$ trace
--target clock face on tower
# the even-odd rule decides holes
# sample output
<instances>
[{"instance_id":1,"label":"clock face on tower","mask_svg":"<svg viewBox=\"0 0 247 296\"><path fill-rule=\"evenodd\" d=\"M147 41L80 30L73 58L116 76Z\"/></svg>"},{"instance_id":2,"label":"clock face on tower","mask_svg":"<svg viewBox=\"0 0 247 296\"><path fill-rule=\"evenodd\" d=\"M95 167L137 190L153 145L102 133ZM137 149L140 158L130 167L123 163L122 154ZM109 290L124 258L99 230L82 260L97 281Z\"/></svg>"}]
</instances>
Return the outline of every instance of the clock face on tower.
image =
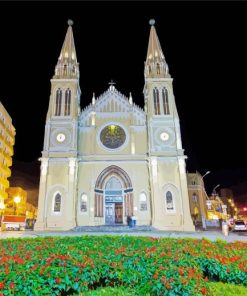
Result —
<instances>
[{"instance_id":1,"label":"clock face on tower","mask_svg":"<svg viewBox=\"0 0 247 296\"><path fill-rule=\"evenodd\" d=\"M61 143L64 142L65 138L66 138L64 134L62 133L58 133L56 137L57 141Z\"/></svg>"},{"instance_id":2,"label":"clock face on tower","mask_svg":"<svg viewBox=\"0 0 247 296\"><path fill-rule=\"evenodd\" d=\"M118 148L123 145L126 139L126 135L124 129L118 125L112 124L110 125L109 125L104 128L103 129L100 134L100 140L105 147L110 149L114 149Z\"/></svg>"},{"instance_id":3,"label":"clock face on tower","mask_svg":"<svg viewBox=\"0 0 247 296\"><path fill-rule=\"evenodd\" d=\"M161 132L163 133L160 133L160 139L163 141L167 141L169 138L169 134L165 132Z\"/></svg>"}]
</instances>

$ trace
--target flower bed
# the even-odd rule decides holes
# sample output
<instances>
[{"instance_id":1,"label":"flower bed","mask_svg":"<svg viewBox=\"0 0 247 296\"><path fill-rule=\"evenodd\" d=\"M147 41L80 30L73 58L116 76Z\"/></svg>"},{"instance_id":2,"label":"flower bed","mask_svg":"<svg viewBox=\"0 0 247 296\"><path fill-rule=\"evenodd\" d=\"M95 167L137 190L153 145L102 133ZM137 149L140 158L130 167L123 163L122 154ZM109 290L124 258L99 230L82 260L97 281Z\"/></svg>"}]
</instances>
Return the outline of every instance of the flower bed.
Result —
<instances>
[{"instance_id":1,"label":"flower bed","mask_svg":"<svg viewBox=\"0 0 247 296\"><path fill-rule=\"evenodd\" d=\"M212 242L207 240L183 239L169 239L165 238L159 239L143 237L113 236L83 236L81 237L53 237L29 239L12 239L0 241L0 295L69 295L108 286L122 286L135 289L141 296L146 294L157 295L206 295L208 290L208 281L215 281L228 282L247 286L247 243L242 242L226 243L222 241Z\"/></svg>"}]
</instances>

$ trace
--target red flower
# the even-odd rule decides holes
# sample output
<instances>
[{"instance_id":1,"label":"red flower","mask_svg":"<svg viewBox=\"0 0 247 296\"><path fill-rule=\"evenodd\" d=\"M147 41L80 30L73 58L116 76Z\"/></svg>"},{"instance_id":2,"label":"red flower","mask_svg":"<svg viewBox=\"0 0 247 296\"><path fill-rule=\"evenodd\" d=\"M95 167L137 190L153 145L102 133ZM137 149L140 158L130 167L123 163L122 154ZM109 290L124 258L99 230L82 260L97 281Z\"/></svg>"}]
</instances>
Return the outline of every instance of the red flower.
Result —
<instances>
[{"instance_id":1,"label":"red flower","mask_svg":"<svg viewBox=\"0 0 247 296\"><path fill-rule=\"evenodd\" d=\"M205 295L206 295L207 291L207 290L204 286L201 290L202 294Z\"/></svg>"},{"instance_id":2,"label":"red flower","mask_svg":"<svg viewBox=\"0 0 247 296\"><path fill-rule=\"evenodd\" d=\"M171 287L171 286L168 282L166 285L166 287L169 291Z\"/></svg>"},{"instance_id":3,"label":"red flower","mask_svg":"<svg viewBox=\"0 0 247 296\"><path fill-rule=\"evenodd\" d=\"M228 273L230 273L230 269L228 267L227 272Z\"/></svg>"},{"instance_id":4,"label":"red flower","mask_svg":"<svg viewBox=\"0 0 247 296\"><path fill-rule=\"evenodd\" d=\"M56 283L59 284L61 283L61 279L60 278L56 278Z\"/></svg>"},{"instance_id":5,"label":"red flower","mask_svg":"<svg viewBox=\"0 0 247 296\"><path fill-rule=\"evenodd\" d=\"M0 282L0 289L4 289L4 283L2 282Z\"/></svg>"},{"instance_id":6,"label":"red flower","mask_svg":"<svg viewBox=\"0 0 247 296\"><path fill-rule=\"evenodd\" d=\"M153 278L156 280L158 277L158 275L156 274L154 274Z\"/></svg>"},{"instance_id":7,"label":"red flower","mask_svg":"<svg viewBox=\"0 0 247 296\"><path fill-rule=\"evenodd\" d=\"M172 278L170 278L170 282L174 282L174 279Z\"/></svg>"},{"instance_id":8,"label":"red flower","mask_svg":"<svg viewBox=\"0 0 247 296\"><path fill-rule=\"evenodd\" d=\"M11 289L14 289L14 282L11 282L9 285L10 290Z\"/></svg>"}]
</instances>

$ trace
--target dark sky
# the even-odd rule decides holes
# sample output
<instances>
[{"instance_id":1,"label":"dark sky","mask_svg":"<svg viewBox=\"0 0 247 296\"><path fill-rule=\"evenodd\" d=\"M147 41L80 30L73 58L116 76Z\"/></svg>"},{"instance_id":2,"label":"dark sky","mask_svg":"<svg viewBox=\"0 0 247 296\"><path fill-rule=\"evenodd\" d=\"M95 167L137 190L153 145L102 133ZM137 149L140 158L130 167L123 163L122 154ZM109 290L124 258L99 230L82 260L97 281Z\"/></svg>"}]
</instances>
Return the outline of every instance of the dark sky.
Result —
<instances>
[{"instance_id":1,"label":"dark sky","mask_svg":"<svg viewBox=\"0 0 247 296\"><path fill-rule=\"evenodd\" d=\"M208 170L212 171L204 180L209 191L220 182L222 187L236 184L247 179L247 163L245 139L246 131L246 112L245 103L247 96L246 87L247 71L247 3L241 2L151 2L114 2L67 2L39 3L21 2L0 3L0 32L1 40L0 53L1 59L0 82L1 80L0 99L12 117L17 132L14 159L29 162L36 160L40 157L43 146L44 127L50 92L50 83L67 29L67 19L74 19L73 28L78 60L80 64L81 107L85 107L91 100L93 91L98 96L108 88L108 82L113 79L118 90L127 96L132 92L134 102L143 107L144 63L146 56L150 26L148 22L150 18L156 19L156 28L174 83L175 98L180 118L183 146L188 157L187 168L190 172L197 170L203 174Z\"/></svg>"}]
</instances>

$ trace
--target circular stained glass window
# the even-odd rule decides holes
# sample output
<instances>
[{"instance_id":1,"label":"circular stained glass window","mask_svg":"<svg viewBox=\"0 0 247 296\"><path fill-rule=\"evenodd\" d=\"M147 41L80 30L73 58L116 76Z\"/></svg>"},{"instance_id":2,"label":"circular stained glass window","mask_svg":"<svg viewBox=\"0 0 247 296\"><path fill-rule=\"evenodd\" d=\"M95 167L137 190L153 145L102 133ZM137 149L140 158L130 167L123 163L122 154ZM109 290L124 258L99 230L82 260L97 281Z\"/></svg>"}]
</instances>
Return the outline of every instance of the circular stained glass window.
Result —
<instances>
[{"instance_id":1,"label":"circular stained glass window","mask_svg":"<svg viewBox=\"0 0 247 296\"><path fill-rule=\"evenodd\" d=\"M108 125L110 126L106 126L101 132L100 135L100 139L103 145L108 148L111 149L115 149L120 147L121 146L122 146L126 139L126 135L125 132L122 127L121 127L117 125Z\"/></svg>"}]
</instances>

